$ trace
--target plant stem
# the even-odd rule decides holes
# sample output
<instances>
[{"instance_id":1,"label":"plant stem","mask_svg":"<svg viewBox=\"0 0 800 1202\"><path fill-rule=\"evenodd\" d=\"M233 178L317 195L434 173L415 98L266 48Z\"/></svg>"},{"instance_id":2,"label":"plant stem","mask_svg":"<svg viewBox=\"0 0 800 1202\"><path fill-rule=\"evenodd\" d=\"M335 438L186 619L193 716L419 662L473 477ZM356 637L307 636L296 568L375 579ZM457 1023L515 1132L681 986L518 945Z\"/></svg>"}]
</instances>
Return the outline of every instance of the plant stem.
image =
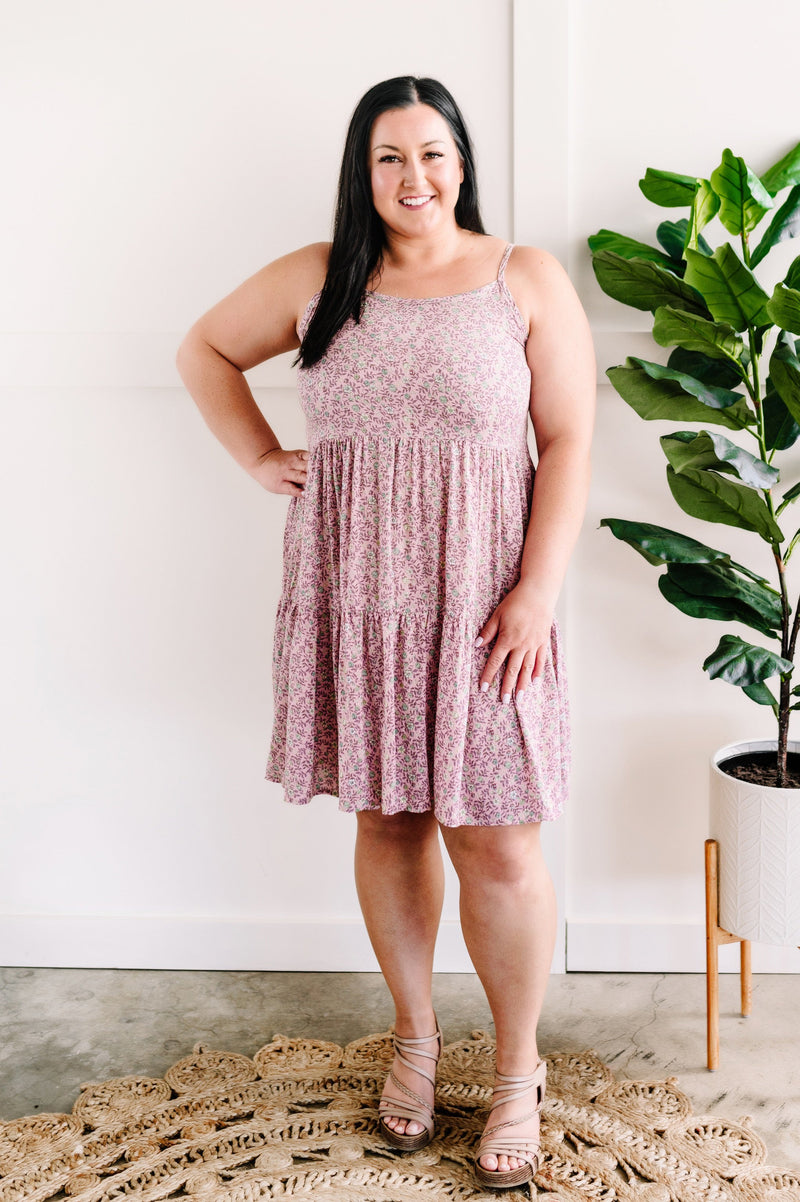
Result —
<instances>
[{"instance_id":1,"label":"plant stem","mask_svg":"<svg viewBox=\"0 0 800 1202\"><path fill-rule=\"evenodd\" d=\"M791 694L791 673L780 678L779 705L778 740L777 787L782 788L787 787L787 755Z\"/></svg>"},{"instance_id":2,"label":"plant stem","mask_svg":"<svg viewBox=\"0 0 800 1202\"><path fill-rule=\"evenodd\" d=\"M791 672L780 677L778 717L777 780L778 787L786 787L788 737L791 697ZM782 614L781 631L781 654L785 659L793 660L793 645L798 633L797 613L794 624L791 628L791 613L785 577L784 562L777 548L773 546L773 554L778 574L780 589Z\"/></svg>"},{"instance_id":3,"label":"plant stem","mask_svg":"<svg viewBox=\"0 0 800 1202\"><path fill-rule=\"evenodd\" d=\"M791 610L789 602L785 578L784 563L777 549L773 546L773 553L778 574L780 590L782 613L781 644L781 655L785 658L789 658L789 648L791 636L790 632Z\"/></svg>"},{"instance_id":4,"label":"plant stem","mask_svg":"<svg viewBox=\"0 0 800 1202\"><path fill-rule=\"evenodd\" d=\"M794 658L798 635L800 628L800 605L798 605L793 622L787 650L786 657L794 662Z\"/></svg>"},{"instance_id":5,"label":"plant stem","mask_svg":"<svg viewBox=\"0 0 800 1202\"><path fill-rule=\"evenodd\" d=\"M780 677L778 716L777 787L785 788L787 783L787 755L791 697L792 671ZM781 653L784 658L793 662L795 646L798 634L798 618L800 614L800 604L791 625L791 612L785 578L785 562L777 546L773 545L772 549L777 569L780 589L782 613L781 634ZM748 388L756 411L757 421L757 434L761 458L767 460L765 421L761 399L761 391L759 369L761 356L756 352L755 328L748 321L747 329L752 377L752 390ZM751 270L751 263L746 230L742 229L741 234L742 255L745 266ZM775 513L771 489L763 489L763 494L770 514L774 519ZM793 548L793 541L789 548L789 554Z\"/></svg>"},{"instance_id":6,"label":"plant stem","mask_svg":"<svg viewBox=\"0 0 800 1202\"><path fill-rule=\"evenodd\" d=\"M787 565L796 545L800 539L800 529L797 530L791 540L788 548L783 557L784 566Z\"/></svg>"}]
</instances>

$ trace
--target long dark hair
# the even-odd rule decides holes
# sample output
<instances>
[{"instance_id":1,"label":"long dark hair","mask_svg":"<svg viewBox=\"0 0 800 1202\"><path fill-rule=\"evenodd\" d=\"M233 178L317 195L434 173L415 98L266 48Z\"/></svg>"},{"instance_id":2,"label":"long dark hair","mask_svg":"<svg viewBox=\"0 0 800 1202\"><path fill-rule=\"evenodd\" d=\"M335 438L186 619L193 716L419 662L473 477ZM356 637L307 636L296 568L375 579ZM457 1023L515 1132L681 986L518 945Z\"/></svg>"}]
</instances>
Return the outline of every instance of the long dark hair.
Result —
<instances>
[{"instance_id":1,"label":"long dark hair","mask_svg":"<svg viewBox=\"0 0 800 1202\"><path fill-rule=\"evenodd\" d=\"M408 76L395 77L377 84L368 90L357 104L349 124L340 171L332 243L326 276L319 300L294 363L306 369L323 357L332 339L349 317L360 322L366 284L377 266L384 244L383 224L373 204L368 165L369 140L373 123L383 112L423 103L435 109L447 122L462 162L464 175L455 209L455 220L460 227L481 234L485 233L479 209L473 148L463 117L450 92L434 78Z\"/></svg>"}]
</instances>

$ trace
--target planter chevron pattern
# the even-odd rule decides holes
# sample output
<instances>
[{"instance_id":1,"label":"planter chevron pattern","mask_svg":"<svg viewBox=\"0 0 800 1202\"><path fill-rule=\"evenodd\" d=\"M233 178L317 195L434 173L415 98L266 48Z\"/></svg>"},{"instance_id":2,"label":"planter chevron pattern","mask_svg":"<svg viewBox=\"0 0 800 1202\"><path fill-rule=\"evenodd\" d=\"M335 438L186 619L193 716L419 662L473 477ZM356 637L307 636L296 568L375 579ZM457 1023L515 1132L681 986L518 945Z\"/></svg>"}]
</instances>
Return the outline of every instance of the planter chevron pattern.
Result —
<instances>
[{"instance_id":1,"label":"planter chevron pattern","mask_svg":"<svg viewBox=\"0 0 800 1202\"><path fill-rule=\"evenodd\" d=\"M710 835L719 842L719 922L721 927L738 937L756 942L784 946L800 946L800 789L783 789L758 786L730 777L720 770L718 764L735 755L756 751L775 750L775 741L754 741L730 745L715 753L711 763ZM790 751L800 751L800 743L791 743Z\"/></svg>"}]
</instances>

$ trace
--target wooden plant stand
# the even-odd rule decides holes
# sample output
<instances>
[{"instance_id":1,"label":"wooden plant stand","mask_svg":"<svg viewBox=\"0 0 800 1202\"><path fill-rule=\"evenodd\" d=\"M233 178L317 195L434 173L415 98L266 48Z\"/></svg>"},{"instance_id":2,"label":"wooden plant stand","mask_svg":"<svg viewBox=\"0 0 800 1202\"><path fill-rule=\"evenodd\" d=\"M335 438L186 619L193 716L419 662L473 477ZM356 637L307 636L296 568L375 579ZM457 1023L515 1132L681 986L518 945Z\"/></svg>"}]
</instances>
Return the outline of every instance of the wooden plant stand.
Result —
<instances>
[{"instance_id":1,"label":"wooden plant stand","mask_svg":"<svg viewBox=\"0 0 800 1202\"><path fill-rule=\"evenodd\" d=\"M719 981L718 950L720 945L738 942L741 946L740 980L741 984L741 1014L748 1017L752 1007L752 986L751 945L750 941L730 933L719 926L718 862L719 846L715 839L706 839L705 844L706 926L707 1068L712 1071L719 1068Z\"/></svg>"}]
</instances>

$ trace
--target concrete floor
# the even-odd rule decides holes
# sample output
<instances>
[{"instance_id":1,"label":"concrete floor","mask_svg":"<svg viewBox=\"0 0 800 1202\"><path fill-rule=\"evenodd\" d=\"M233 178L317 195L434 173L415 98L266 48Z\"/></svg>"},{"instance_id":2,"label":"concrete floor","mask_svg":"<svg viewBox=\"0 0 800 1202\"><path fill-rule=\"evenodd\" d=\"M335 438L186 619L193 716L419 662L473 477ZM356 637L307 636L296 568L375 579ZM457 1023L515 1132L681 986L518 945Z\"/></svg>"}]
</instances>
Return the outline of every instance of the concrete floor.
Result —
<instances>
[{"instance_id":1,"label":"concrete floor","mask_svg":"<svg viewBox=\"0 0 800 1202\"><path fill-rule=\"evenodd\" d=\"M33 1113L70 1111L82 1083L135 1073L159 1076L201 1040L219 1049L251 1055L276 1033L345 1042L390 1027L392 1015L388 994L379 974L215 972L0 968L0 1009L3 1033L0 1049L0 1118L9 1119ZM598 974L552 976L540 1028L541 1052L593 1049L623 1079L663 1079L673 1075L692 1100L695 1114L709 1113L736 1120L748 1114L767 1145L771 1165L800 1172L800 1042L798 1038L796 977L788 975L755 975L752 1017L744 1020L738 1012L738 976L721 977L721 1069L710 1074L705 1067L705 979L702 975ZM441 973L435 977L434 1001L447 1043L466 1036L475 1028L491 1029L490 1013L476 977Z\"/></svg>"}]
</instances>

